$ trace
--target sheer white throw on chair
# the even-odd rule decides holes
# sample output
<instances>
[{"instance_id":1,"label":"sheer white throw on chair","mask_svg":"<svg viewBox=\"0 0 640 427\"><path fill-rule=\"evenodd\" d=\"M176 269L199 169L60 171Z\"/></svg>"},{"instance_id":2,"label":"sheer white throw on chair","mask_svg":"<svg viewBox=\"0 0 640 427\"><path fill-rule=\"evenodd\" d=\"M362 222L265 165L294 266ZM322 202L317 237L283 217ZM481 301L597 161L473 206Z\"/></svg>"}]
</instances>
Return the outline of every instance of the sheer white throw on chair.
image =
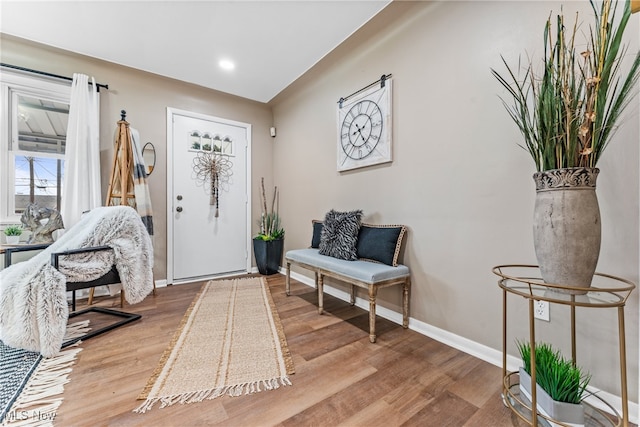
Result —
<instances>
[{"instance_id":1,"label":"sheer white throw on chair","mask_svg":"<svg viewBox=\"0 0 640 427\"><path fill-rule=\"evenodd\" d=\"M82 213L102 205L100 173L99 116L99 96L95 79L91 78L91 86L87 75L74 73L72 83L66 144L65 167L63 182L63 192L61 200L61 214L63 218L65 229L69 229L80 220Z\"/></svg>"}]
</instances>

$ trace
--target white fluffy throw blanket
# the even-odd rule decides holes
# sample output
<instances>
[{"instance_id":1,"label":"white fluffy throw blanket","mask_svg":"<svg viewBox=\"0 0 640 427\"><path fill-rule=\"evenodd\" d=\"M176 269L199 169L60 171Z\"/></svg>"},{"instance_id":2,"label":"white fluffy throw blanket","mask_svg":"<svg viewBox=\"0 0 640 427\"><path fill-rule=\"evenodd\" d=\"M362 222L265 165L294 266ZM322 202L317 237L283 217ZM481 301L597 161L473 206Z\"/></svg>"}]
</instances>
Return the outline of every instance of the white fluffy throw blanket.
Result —
<instances>
[{"instance_id":1,"label":"white fluffy throw blanket","mask_svg":"<svg viewBox=\"0 0 640 427\"><path fill-rule=\"evenodd\" d=\"M127 302L134 304L143 300L153 290L153 251L150 237L140 217L133 208L124 206L98 207L83 215L80 221L46 249L29 260L15 264L0 271L0 339L9 346L40 352L45 357L51 357L61 349L69 313L67 302L66 283L93 280L107 273L115 263L121 279ZM60 257L60 272L51 265L51 253L103 245L110 246L113 250Z\"/></svg>"}]
</instances>

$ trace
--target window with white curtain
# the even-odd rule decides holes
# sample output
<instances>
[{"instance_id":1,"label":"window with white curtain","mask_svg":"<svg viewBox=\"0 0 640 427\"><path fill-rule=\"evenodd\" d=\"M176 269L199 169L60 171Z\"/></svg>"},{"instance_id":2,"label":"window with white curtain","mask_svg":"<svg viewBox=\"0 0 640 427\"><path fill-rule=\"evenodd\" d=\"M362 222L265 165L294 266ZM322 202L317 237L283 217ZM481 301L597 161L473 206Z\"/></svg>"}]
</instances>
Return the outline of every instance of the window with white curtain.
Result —
<instances>
[{"instance_id":1,"label":"window with white curtain","mask_svg":"<svg viewBox=\"0 0 640 427\"><path fill-rule=\"evenodd\" d=\"M18 223L21 215L27 205L34 202L42 206L60 209L60 199L63 191L64 161L70 94L70 84L45 78L34 77L21 73L7 72L3 71L0 75L1 92L0 113L1 128L0 144L0 223Z\"/></svg>"}]
</instances>

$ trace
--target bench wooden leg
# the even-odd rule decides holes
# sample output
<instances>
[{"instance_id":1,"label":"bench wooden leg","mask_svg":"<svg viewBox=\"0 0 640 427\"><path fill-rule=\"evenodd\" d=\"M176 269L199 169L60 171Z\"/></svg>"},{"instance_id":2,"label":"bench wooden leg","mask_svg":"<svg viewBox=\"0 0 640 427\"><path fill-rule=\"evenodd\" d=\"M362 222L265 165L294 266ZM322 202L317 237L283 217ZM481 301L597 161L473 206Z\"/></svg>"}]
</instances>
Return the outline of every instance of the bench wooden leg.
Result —
<instances>
[{"instance_id":1,"label":"bench wooden leg","mask_svg":"<svg viewBox=\"0 0 640 427\"><path fill-rule=\"evenodd\" d=\"M373 285L369 285L369 299L370 307L369 314L370 336L370 343L376 343L375 322L376 303L377 291L377 286Z\"/></svg>"},{"instance_id":2,"label":"bench wooden leg","mask_svg":"<svg viewBox=\"0 0 640 427\"><path fill-rule=\"evenodd\" d=\"M356 301L355 295L356 291L356 287L355 285L351 285L350 298L350 304L351 306L355 305L355 299Z\"/></svg>"},{"instance_id":3,"label":"bench wooden leg","mask_svg":"<svg viewBox=\"0 0 640 427\"><path fill-rule=\"evenodd\" d=\"M316 291L318 288L318 272L314 272L314 284Z\"/></svg>"},{"instance_id":4,"label":"bench wooden leg","mask_svg":"<svg viewBox=\"0 0 640 427\"><path fill-rule=\"evenodd\" d=\"M319 273L317 282L318 294L318 312L319 314L323 314L323 286L324 278L322 274L320 274Z\"/></svg>"},{"instance_id":5,"label":"bench wooden leg","mask_svg":"<svg viewBox=\"0 0 640 427\"><path fill-rule=\"evenodd\" d=\"M409 325L409 311L410 291L410 287L411 285L410 280L408 277L403 285L403 326L406 330Z\"/></svg>"},{"instance_id":6,"label":"bench wooden leg","mask_svg":"<svg viewBox=\"0 0 640 427\"><path fill-rule=\"evenodd\" d=\"M286 273L285 288L285 292L287 296L290 296L290 276L291 264L292 263L288 262L286 264Z\"/></svg>"}]
</instances>

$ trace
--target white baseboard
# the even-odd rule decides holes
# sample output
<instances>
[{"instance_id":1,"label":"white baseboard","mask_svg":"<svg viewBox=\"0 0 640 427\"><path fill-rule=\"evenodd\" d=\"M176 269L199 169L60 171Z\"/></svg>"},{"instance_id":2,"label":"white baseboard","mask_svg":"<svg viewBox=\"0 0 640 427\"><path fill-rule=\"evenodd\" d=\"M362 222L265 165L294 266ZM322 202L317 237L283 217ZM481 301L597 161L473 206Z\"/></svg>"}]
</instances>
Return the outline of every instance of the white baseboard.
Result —
<instances>
[{"instance_id":1,"label":"white baseboard","mask_svg":"<svg viewBox=\"0 0 640 427\"><path fill-rule=\"evenodd\" d=\"M498 367L502 368L502 352L418 320L409 318L409 328L419 333ZM589 386L590 392L599 396L606 401L621 415L621 397ZM376 315L401 325L402 321L402 314L380 306L376 306ZM324 292L344 301L351 301L349 293L325 284ZM637 402L629 402L629 421L638 425L640 407ZM290 277L310 287L315 287L314 279L292 271ZM512 371L517 371L521 365L519 357L507 355L507 370ZM588 402L594 406L610 413L610 408L603 404L597 399L587 398ZM356 297L356 306L368 311L369 305L368 299ZM286 275L286 270L282 267L279 272Z\"/></svg>"},{"instance_id":2,"label":"white baseboard","mask_svg":"<svg viewBox=\"0 0 640 427\"><path fill-rule=\"evenodd\" d=\"M161 279L163 280L155 280L155 287L157 288L166 287L167 285L167 280L165 279Z\"/></svg>"}]
</instances>

